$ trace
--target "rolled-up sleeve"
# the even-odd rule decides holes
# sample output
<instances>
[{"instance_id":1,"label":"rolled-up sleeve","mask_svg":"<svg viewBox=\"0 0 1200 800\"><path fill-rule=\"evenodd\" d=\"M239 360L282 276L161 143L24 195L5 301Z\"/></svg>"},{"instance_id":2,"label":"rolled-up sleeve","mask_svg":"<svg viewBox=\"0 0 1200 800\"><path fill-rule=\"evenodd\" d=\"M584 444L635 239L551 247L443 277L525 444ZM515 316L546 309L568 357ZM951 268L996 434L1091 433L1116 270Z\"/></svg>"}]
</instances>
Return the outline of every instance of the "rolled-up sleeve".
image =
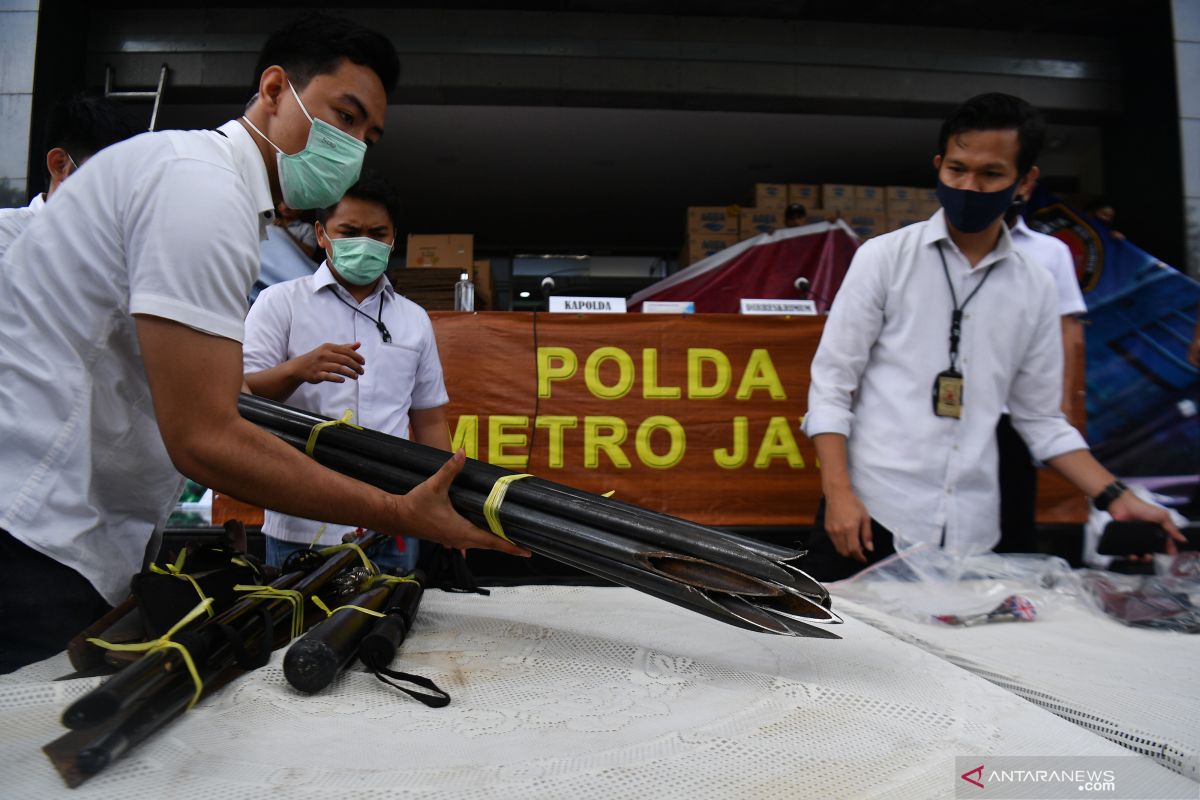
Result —
<instances>
[{"instance_id":1,"label":"rolled-up sleeve","mask_svg":"<svg viewBox=\"0 0 1200 800\"><path fill-rule=\"evenodd\" d=\"M838 433L849 437L853 424L853 400L873 346L883 327L889 254L873 242L867 242L857 251L833 304L811 366L811 381L803 430L810 438L823 433Z\"/></svg>"},{"instance_id":2,"label":"rolled-up sleeve","mask_svg":"<svg viewBox=\"0 0 1200 800\"><path fill-rule=\"evenodd\" d=\"M281 284L265 288L248 312L245 323L245 338L243 346L243 367L245 373L255 373L278 366L289 358L289 338L292 321L292 308L285 294L291 287Z\"/></svg>"},{"instance_id":3,"label":"rolled-up sleeve","mask_svg":"<svg viewBox=\"0 0 1200 800\"><path fill-rule=\"evenodd\" d=\"M1061 410L1063 362L1061 329L1056 295L1048 290L1038 293L1042 300L1038 307L1034 332L1011 387L1008 402L1012 423L1036 459L1044 462L1065 453L1088 448L1085 439L1067 420Z\"/></svg>"}]
</instances>

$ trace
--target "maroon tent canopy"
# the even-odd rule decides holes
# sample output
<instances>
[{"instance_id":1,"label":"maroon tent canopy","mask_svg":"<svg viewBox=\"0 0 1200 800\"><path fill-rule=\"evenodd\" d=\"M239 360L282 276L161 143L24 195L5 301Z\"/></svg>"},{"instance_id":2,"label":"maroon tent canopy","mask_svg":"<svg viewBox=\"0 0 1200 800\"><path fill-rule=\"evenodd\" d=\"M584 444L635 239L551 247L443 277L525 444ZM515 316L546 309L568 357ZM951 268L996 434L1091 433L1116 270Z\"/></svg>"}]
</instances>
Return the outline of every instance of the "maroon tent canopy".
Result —
<instances>
[{"instance_id":1,"label":"maroon tent canopy","mask_svg":"<svg viewBox=\"0 0 1200 800\"><path fill-rule=\"evenodd\" d=\"M825 312L839 288L860 240L842 220L833 223L822 222L760 235L721 251L646 288L632 296L627 304L629 311L638 311L644 301L694 301L696 313L739 313L741 298L768 299L796 299L804 297L794 284L799 277L807 278L810 283L809 298L815 301L819 311Z\"/></svg>"}]
</instances>

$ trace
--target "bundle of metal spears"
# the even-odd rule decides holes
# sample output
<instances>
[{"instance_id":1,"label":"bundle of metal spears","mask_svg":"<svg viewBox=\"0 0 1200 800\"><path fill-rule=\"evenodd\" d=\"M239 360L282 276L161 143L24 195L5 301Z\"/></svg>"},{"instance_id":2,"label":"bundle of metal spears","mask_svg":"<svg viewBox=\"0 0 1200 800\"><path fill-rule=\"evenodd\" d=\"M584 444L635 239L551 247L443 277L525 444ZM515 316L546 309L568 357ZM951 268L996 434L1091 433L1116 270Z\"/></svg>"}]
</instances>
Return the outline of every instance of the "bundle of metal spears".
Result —
<instances>
[{"instance_id":1,"label":"bundle of metal spears","mask_svg":"<svg viewBox=\"0 0 1200 800\"><path fill-rule=\"evenodd\" d=\"M267 586L250 585L233 587L244 591L230 603L219 604L190 579L202 601L158 638L138 643L120 643L90 639L94 646L121 650L138 657L98 687L69 705L61 720L71 731L43 748L68 785L74 787L101 771L182 714L203 697L245 672L267 664L271 651L299 637L316 619L311 631L292 646L284 660L284 674L296 688L309 693L322 690L359 655L375 676L431 706L440 707L450 699L428 680L387 668L413 622L425 583L419 572L407 577L381 576L363 551L386 538L373 533L359 542L306 552L307 557ZM388 677L419 685L434 694L411 691L388 681Z\"/></svg>"},{"instance_id":2,"label":"bundle of metal spears","mask_svg":"<svg viewBox=\"0 0 1200 800\"><path fill-rule=\"evenodd\" d=\"M842 623L830 609L830 598L825 588L794 565L805 553L714 529L531 476L524 476L470 458L450 489L450 500L458 512L476 524L534 552L737 627L774 634L839 639L822 625ZM447 461L445 452L244 394L238 402L241 415L334 470L393 493L406 493L435 473Z\"/></svg>"}]
</instances>

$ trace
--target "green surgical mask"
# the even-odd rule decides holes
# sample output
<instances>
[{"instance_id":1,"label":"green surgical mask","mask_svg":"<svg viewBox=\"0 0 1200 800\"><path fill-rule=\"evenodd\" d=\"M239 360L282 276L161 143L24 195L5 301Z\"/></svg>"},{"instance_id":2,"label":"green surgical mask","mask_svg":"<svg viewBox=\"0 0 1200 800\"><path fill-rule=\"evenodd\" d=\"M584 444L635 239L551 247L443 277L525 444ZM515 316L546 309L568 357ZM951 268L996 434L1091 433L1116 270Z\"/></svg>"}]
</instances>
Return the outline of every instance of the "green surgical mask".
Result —
<instances>
[{"instance_id":1,"label":"green surgical mask","mask_svg":"<svg viewBox=\"0 0 1200 800\"><path fill-rule=\"evenodd\" d=\"M336 204L359 177L366 148L365 143L310 115L290 81L289 87L311 125L306 147L296 154L286 154L244 116L243 120L277 151L278 174L284 202L296 210L323 208Z\"/></svg>"},{"instance_id":2,"label":"green surgical mask","mask_svg":"<svg viewBox=\"0 0 1200 800\"><path fill-rule=\"evenodd\" d=\"M333 265L341 276L354 285L364 286L372 283L385 272L393 246L367 237L346 237L334 239L330 237L331 251L330 257Z\"/></svg>"}]
</instances>

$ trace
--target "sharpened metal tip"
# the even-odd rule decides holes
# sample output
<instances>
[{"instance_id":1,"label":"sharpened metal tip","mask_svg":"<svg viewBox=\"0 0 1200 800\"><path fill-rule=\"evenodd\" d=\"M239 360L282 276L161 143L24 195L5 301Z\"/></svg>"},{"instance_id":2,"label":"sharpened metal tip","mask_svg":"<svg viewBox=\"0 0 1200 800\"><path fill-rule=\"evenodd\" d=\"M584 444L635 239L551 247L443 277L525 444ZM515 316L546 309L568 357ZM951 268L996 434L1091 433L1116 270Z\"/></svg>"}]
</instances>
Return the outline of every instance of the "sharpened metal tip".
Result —
<instances>
[{"instance_id":1,"label":"sharpened metal tip","mask_svg":"<svg viewBox=\"0 0 1200 800\"><path fill-rule=\"evenodd\" d=\"M842 619L836 614L821 604L807 597L797 594L785 594L777 597L765 598L757 598L753 601L755 605L799 622L823 624L842 624Z\"/></svg>"},{"instance_id":2,"label":"sharpened metal tip","mask_svg":"<svg viewBox=\"0 0 1200 800\"><path fill-rule=\"evenodd\" d=\"M759 628L764 631L780 635L796 635L785 621L763 609L738 596L704 592L707 598L733 616Z\"/></svg>"}]
</instances>

